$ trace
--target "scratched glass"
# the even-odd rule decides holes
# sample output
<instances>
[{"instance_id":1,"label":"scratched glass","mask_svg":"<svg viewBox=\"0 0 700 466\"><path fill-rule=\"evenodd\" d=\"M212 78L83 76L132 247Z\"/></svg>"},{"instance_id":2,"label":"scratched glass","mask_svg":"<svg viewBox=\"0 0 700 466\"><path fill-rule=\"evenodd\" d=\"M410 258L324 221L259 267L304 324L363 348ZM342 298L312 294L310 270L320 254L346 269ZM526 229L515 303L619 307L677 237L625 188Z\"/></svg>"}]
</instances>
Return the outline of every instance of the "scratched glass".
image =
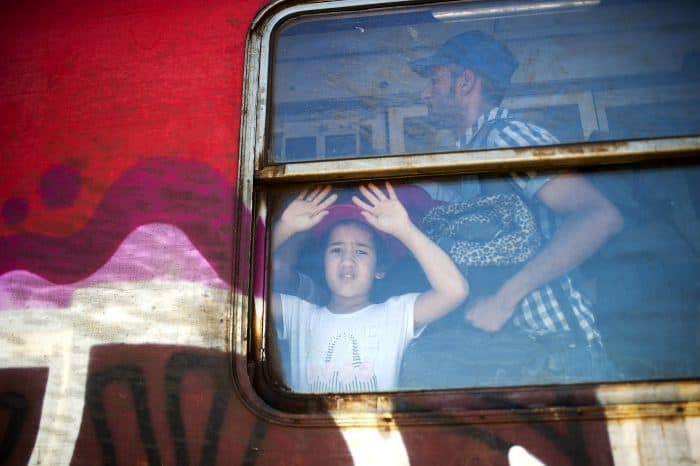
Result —
<instances>
[{"instance_id":1,"label":"scratched glass","mask_svg":"<svg viewBox=\"0 0 700 466\"><path fill-rule=\"evenodd\" d=\"M470 291L465 301L442 317L426 325L416 323L409 312L382 325L381 317L364 322L367 307L337 316L331 304L338 289L326 259L333 251L333 223L348 218L363 221L344 206L357 194L356 186L333 186L337 197L320 231L308 231L290 236L272 253L271 296L285 296L284 300L272 299L267 346L271 371L280 384L300 393L333 393L444 388L493 387L695 378L700 375L700 354L697 337L700 325L700 166L677 163L642 167L607 167L567 174L568 181L562 186L562 173L549 172L459 176L417 180L411 185L393 184L413 222L449 256L469 283ZM390 303L371 311L382 314L414 302L391 298L424 292L432 287L416 258L387 235L368 235L365 227L365 239L383 259L373 270L367 305ZM479 304L497 296L508 296L509 284L556 243L558 231L575 242L557 253L558 260L571 251L576 257L587 241L594 246L553 279L528 291L499 330L487 329L469 315ZM558 213L548 205L546 192L567 198L594 199L586 211ZM298 194L297 187L271 190L273 224ZM346 281L361 276L350 257L341 272ZM377 361L377 354L393 354L391 362ZM527 276L538 273L529 268Z\"/></svg>"},{"instance_id":2,"label":"scratched glass","mask_svg":"<svg viewBox=\"0 0 700 466\"><path fill-rule=\"evenodd\" d=\"M425 153L470 149L654 138L700 134L700 85L700 2L660 0L642 1L565 0L556 2L463 2L367 12L300 16L280 25L273 38L270 138L268 161L274 163ZM508 109L511 117L522 119L547 130L547 134L485 140L467 138L472 120L455 112L465 111L464 107L455 108L458 93L472 85L460 75L461 69L453 70L445 99L432 87L436 78L430 60L448 40L468 31L482 31L509 51L497 51L485 41L462 42L461 47L441 50L458 55L459 67L467 67L502 93L501 106Z\"/></svg>"}]
</instances>

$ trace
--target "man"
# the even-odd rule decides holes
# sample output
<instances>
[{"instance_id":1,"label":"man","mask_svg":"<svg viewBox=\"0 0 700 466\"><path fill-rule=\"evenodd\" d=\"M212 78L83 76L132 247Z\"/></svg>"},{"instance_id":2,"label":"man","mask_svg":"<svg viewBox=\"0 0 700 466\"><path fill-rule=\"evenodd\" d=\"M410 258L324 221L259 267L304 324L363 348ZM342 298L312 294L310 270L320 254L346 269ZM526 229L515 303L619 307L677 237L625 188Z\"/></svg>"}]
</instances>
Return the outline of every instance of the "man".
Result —
<instances>
[{"instance_id":1,"label":"man","mask_svg":"<svg viewBox=\"0 0 700 466\"><path fill-rule=\"evenodd\" d=\"M496 292L470 304L465 311L466 320L476 328L489 332L497 332L510 322L531 337L556 334L584 335L568 341L585 341L588 355L602 349L601 340L589 305L566 274L587 259L610 237L622 228L623 222L618 210L582 176L574 173L541 174L519 173L510 175L521 195L542 211L540 219L548 218L555 214L559 222L552 228L541 225L544 234L548 239L542 249L518 271L504 282ZM456 36L444 43L433 55L411 62L412 69L420 75L431 79L420 96L429 108L430 118L450 126L460 149L477 149L557 144L556 138L543 128L510 117L507 109L499 106L518 62L509 50L489 35L478 31L469 31ZM432 186L434 196L454 199L455 187L463 200L478 194L484 186L476 177L467 177L459 185L450 187L453 193L447 194L448 186ZM592 376L584 373L583 378Z\"/></svg>"}]
</instances>

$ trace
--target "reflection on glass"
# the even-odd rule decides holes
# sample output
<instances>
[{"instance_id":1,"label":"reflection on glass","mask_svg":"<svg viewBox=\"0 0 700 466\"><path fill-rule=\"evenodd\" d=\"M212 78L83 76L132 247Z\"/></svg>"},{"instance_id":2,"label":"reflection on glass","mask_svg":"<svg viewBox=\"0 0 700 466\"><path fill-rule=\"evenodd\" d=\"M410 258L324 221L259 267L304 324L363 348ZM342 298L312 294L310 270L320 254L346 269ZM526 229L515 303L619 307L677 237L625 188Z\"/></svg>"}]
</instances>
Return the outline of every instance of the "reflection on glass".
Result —
<instances>
[{"instance_id":1,"label":"reflection on glass","mask_svg":"<svg viewBox=\"0 0 700 466\"><path fill-rule=\"evenodd\" d=\"M272 231L273 256L271 316L268 344L281 364L277 378L297 393L362 392L412 389L555 384L696 377L700 374L698 343L700 283L700 168L680 165L667 167L606 169L577 173L537 173L426 179L410 185L393 183L394 197L383 183L374 188L348 186L293 192L276 191ZM382 217L382 203L394 202L385 221L371 222L370 216Z\"/></svg>"},{"instance_id":2,"label":"reflection on glass","mask_svg":"<svg viewBox=\"0 0 700 466\"><path fill-rule=\"evenodd\" d=\"M273 162L376 156L471 149L691 135L700 133L700 89L697 85L700 69L700 5L696 2L651 0L636 2L554 2L561 7L524 12L506 8L501 1L400 8L374 15L368 12L317 16L307 15L286 22L276 34L272 70L272 131L281 135L269 152ZM502 127L501 135L489 135L492 125L479 123L479 117ZM502 137L510 131L518 133L513 137Z\"/></svg>"}]
</instances>

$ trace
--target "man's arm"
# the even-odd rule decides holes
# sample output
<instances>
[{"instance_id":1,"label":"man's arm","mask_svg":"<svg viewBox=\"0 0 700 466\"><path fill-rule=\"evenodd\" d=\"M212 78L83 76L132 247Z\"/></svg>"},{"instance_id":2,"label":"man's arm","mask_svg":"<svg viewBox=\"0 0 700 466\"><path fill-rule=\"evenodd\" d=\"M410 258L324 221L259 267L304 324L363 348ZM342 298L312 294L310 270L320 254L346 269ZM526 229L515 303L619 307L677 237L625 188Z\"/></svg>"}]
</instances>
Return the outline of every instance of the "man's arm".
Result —
<instances>
[{"instance_id":1,"label":"man's arm","mask_svg":"<svg viewBox=\"0 0 700 466\"><path fill-rule=\"evenodd\" d=\"M623 221L619 212L607 199L582 176L574 174L562 174L550 180L537 191L536 196L547 206L563 217L563 223L559 226L550 240L541 251L513 276L504 283L496 294L487 297L477 303L466 312L466 319L476 327L491 332L499 330L512 316L518 303L531 292L578 266L593 254L610 237L622 229Z\"/></svg>"}]
</instances>

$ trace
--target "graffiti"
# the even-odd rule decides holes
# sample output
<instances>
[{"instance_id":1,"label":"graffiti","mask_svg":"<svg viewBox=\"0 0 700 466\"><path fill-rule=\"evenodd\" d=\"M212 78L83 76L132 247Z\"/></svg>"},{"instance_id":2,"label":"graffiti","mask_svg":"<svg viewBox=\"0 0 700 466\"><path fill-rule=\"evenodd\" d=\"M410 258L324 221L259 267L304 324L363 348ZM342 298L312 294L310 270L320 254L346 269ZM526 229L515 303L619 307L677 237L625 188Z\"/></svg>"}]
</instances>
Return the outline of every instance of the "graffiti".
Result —
<instances>
[{"instance_id":1,"label":"graffiti","mask_svg":"<svg viewBox=\"0 0 700 466\"><path fill-rule=\"evenodd\" d=\"M144 461L149 464L206 465L221 464L221 458L229 465L233 458L242 457L246 450L241 438L229 439L223 444L220 440L221 434L235 428L244 438L252 428L253 418L242 413L229 377L231 361L225 352L193 348L151 345L107 345L93 348L87 386L85 408L80 433L71 462L75 464L90 464L98 456L104 464L120 464ZM132 435L131 426L137 427L138 436Z\"/></svg>"},{"instance_id":2,"label":"graffiti","mask_svg":"<svg viewBox=\"0 0 700 466\"><path fill-rule=\"evenodd\" d=\"M220 431L230 396L229 390L222 375L227 373L225 370L226 358L207 355L198 353L178 352L172 355L168 362L165 375L166 383L166 394L168 419L171 435L174 442L176 459L177 464L185 466L189 464L189 455L187 449L185 426L182 418L181 395L182 378L185 371L192 370L204 370L210 373L211 378L215 386L215 391L209 412L205 435L199 464L206 465L215 463Z\"/></svg>"},{"instance_id":3,"label":"graffiti","mask_svg":"<svg viewBox=\"0 0 700 466\"><path fill-rule=\"evenodd\" d=\"M440 443L458 448L468 439L476 442L468 452L463 453L466 457L479 458L482 464L488 464L505 462L506 457L513 447L524 446L530 453L534 453L547 464L568 464L573 466L614 464L610 447L605 420L585 421L574 419L565 419L554 421L533 411L532 406L513 400L513 395L508 393L482 395L478 394L466 394L458 399L463 403L467 402L480 412L495 410L511 413L515 421L504 423L500 422L466 423L454 416L437 414L434 409L410 401L403 405L406 410L420 412L431 411L431 416L445 425L433 433ZM413 447L414 442L418 443L418 439L411 434L410 422L397 424L404 435L410 458L420 458L426 453ZM549 397L552 406L571 406L575 400L581 401L581 395L559 394L543 389L542 394L552 393ZM588 402L595 404L592 391L586 390L583 396Z\"/></svg>"},{"instance_id":4,"label":"graffiti","mask_svg":"<svg viewBox=\"0 0 700 466\"><path fill-rule=\"evenodd\" d=\"M4 435L0 441L0 464L5 464L17 443L19 439L19 436L26 418L27 400L21 393L11 392L0 393L0 410L5 409L9 409L10 413L9 419L5 428Z\"/></svg>"},{"instance_id":5,"label":"graffiti","mask_svg":"<svg viewBox=\"0 0 700 466\"><path fill-rule=\"evenodd\" d=\"M263 419L245 415L229 377L231 359L224 353L174 347L107 345L94 351L92 365L98 364L90 373L83 420L94 427L94 442L99 445L99 453L90 447L93 441L84 424L72 462L76 464L88 464L96 453L104 464L116 464L119 450L125 455L120 462L135 461L142 450L147 464L242 464L248 466L256 465L264 452L282 450L286 443L314 445L314 458L309 458L309 450L304 449L304 462L321 461L349 447L341 438L343 428L308 429L273 425ZM434 462L457 457L489 464L506 464L506 458L514 446L522 447L546 460L546 464L613 464L604 420L583 422L575 419L556 421L546 420L506 394L495 396L478 396L474 399L481 409L505 410L514 414L514 421L468 424L446 415L439 419L441 427L433 426L430 430L430 448L421 447L426 430L409 423L398 423L396 427L401 434L410 462L420 464L427 454ZM130 394L128 414L123 403L109 406L105 403L108 387L121 383L125 384L111 394L112 398ZM123 444L130 437L123 432L131 425L137 426L139 446ZM575 400L569 395L552 395L553 404L567 406ZM116 438L109 425L120 427L122 433ZM421 410L420 406L403 405L404 410ZM136 362L135 354L144 356L142 363ZM236 425L237 436L231 437L231 428ZM590 456L592 444L596 451Z\"/></svg>"},{"instance_id":6,"label":"graffiti","mask_svg":"<svg viewBox=\"0 0 700 466\"><path fill-rule=\"evenodd\" d=\"M155 223L162 223L174 226L183 231L209 263L221 279L230 285L232 264L230 234L233 229L233 215L236 205L233 185L221 174L206 164L167 158L153 158L141 162L124 173L108 190L91 218L81 230L67 237L58 237L29 233L0 237L0 274L15 270L27 270L56 284L73 283L88 277L109 260L126 236L139 226ZM250 223L249 214L243 221L244 226ZM70 176L61 172L57 176Z\"/></svg>"},{"instance_id":7,"label":"graffiti","mask_svg":"<svg viewBox=\"0 0 700 466\"><path fill-rule=\"evenodd\" d=\"M507 401L490 395L484 399L493 408L507 409L515 413L517 417L525 421L530 428L538 433L547 440L546 444L548 450L557 450L567 458L573 466L581 466L591 464L587 451L586 442L582 422L574 420L565 420L555 424L546 422L533 413L524 405ZM588 423L590 432L598 434L607 444L607 435L604 422ZM553 406L573 406L574 397L567 394L559 394L554 397ZM493 446L507 452L514 444L501 444ZM608 454L609 460L605 463L612 464L612 457ZM598 459L595 464L601 465L606 464ZM589 402L594 403L593 396L590 396ZM609 448L598 453L609 452Z\"/></svg>"},{"instance_id":8,"label":"graffiti","mask_svg":"<svg viewBox=\"0 0 700 466\"><path fill-rule=\"evenodd\" d=\"M42 367L21 367L17 368L0 368L0 465L26 464L35 445L46 389L48 370Z\"/></svg>"},{"instance_id":9,"label":"graffiti","mask_svg":"<svg viewBox=\"0 0 700 466\"><path fill-rule=\"evenodd\" d=\"M141 442L145 449L149 465L157 465L161 464L150 418L148 402L146 396L144 379L142 370L138 367L123 365L109 368L93 374L88 380L86 392L86 404L93 422L98 441L102 449L102 459L105 465L116 465L115 447L112 441L105 413L105 409L102 400L102 392L106 386L117 381L126 380L131 389Z\"/></svg>"},{"instance_id":10,"label":"graffiti","mask_svg":"<svg viewBox=\"0 0 700 466\"><path fill-rule=\"evenodd\" d=\"M172 452L166 448L164 453L174 455L174 464L181 465L197 464L204 465L216 465L223 425L227 413L236 417L236 413L226 412L234 394L227 377L230 360L224 353L206 353L201 351L175 350L167 359L163 376L163 394L148 393L145 370L135 364L119 364L107 366L93 372L88 379L85 404L100 450L101 461L105 464L117 465L117 451L119 447L108 425L123 422L125 412L108 411L103 400L107 386L121 382L126 382L132 398L132 411L138 427L139 439L149 465L158 465L163 463L162 449L169 445L173 446ZM191 453L187 447L192 435L192 425L186 422L183 412L183 399L188 390L183 385L183 377L193 373L205 375L213 391L204 428L198 461L191 461ZM262 446L268 424L258 419L251 430L250 439L241 464L254 465L257 453ZM170 440L164 444L159 442L156 437L152 412L157 412L162 398ZM83 461L80 454L84 450L79 449L73 459L74 463ZM155 347L145 349L153 354Z\"/></svg>"},{"instance_id":11,"label":"graffiti","mask_svg":"<svg viewBox=\"0 0 700 466\"><path fill-rule=\"evenodd\" d=\"M251 433L245 455L242 462L242 466L253 466L255 465L260 451L263 446L263 442L265 438L265 435L268 429L268 424L260 418L255 423Z\"/></svg>"}]
</instances>

